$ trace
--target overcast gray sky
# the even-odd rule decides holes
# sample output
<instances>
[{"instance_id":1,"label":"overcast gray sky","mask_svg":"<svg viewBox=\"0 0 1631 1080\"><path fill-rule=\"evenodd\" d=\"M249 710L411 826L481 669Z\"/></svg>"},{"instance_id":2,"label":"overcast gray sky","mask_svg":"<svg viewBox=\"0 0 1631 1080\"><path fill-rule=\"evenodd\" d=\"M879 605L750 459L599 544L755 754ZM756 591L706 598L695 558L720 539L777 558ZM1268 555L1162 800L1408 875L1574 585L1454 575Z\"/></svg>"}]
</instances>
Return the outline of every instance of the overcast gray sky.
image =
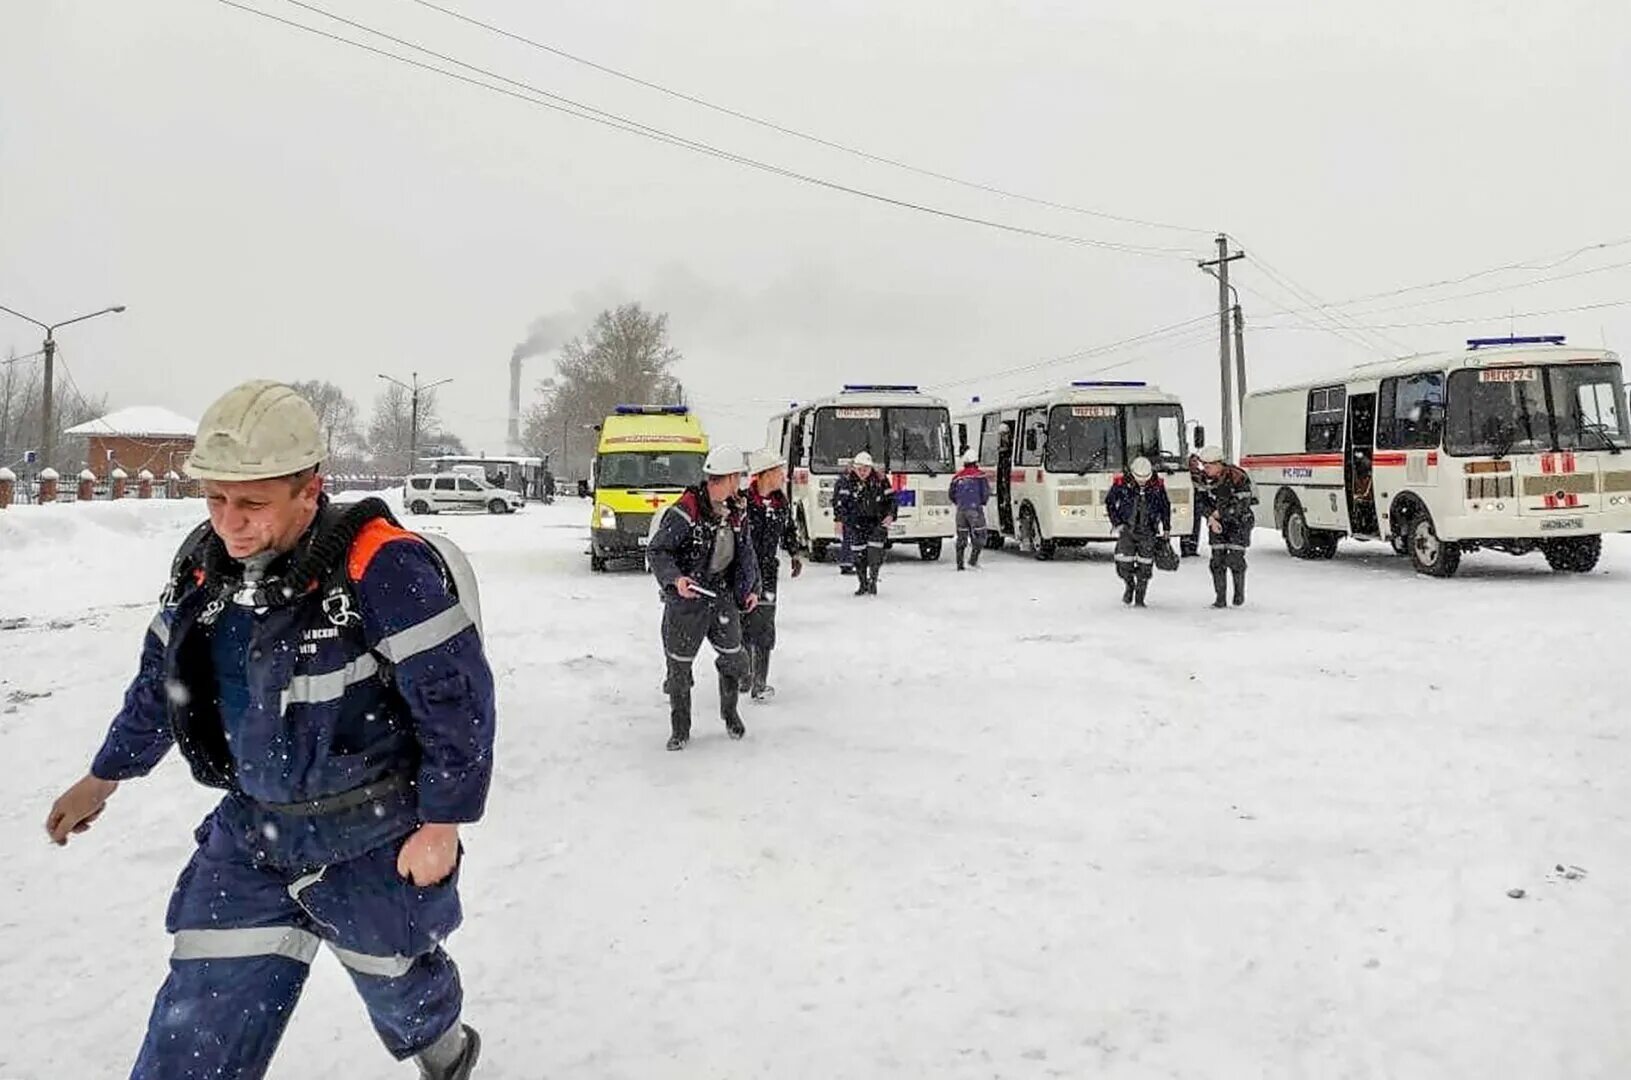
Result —
<instances>
[{"instance_id":1,"label":"overcast gray sky","mask_svg":"<svg viewBox=\"0 0 1631 1080\"><path fill-rule=\"evenodd\" d=\"M745 155L898 198L1045 231L1177 251L1153 258L999 232L856 199L586 123L277 26L210 0L11 0L0 15L0 303L52 320L118 302L130 312L64 331L62 352L77 385L118 405L158 402L195 416L226 385L246 377L332 378L368 402L380 372L457 380L445 393L446 419L471 443L501 451L509 353L539 315L581 322L609 299L639 299L670 312L681 372L715 434L755 445L775 404L827 391L839 380L951 382L958 402L1051 383L1132 358L1106 377L1145 377L1186 394L1191 414L1211 423L1217 411L1215 330L1008 378L975 377L1129 337L1212 311L1216 287L1192 265L1207 234L1133 226L995 197L857 160L675 101L397 0L312 1L525 82ZM664 84L882 155L1056 201L1237 236L1253 258L1235 267L1246 292L1252 381L1259 385L1343 365L1369 354L1330 333L1265 328L1305 305L1257 263L1333 302L1631 236L1631 5L1620 0L1514 3L1462 0L998 3L994 0L548 4L515 0L442 0L446 5ZM1411 323L1631 301L1631 244L1583 253L1564 265L1373 301L1359 324ZM1631 305L1517 321L1517 328L1624 347L1631 338ZM1507 332L1504 316L1485 323L1392 329L1372 349L1453 347L1470 334ZM1601 271L1433 306L1419 301L1599 267ZM39 347L28 325L0 316L0 350ZM287 17L323 22L282 0L245 0Z\"/></svg>"}]
</instances>

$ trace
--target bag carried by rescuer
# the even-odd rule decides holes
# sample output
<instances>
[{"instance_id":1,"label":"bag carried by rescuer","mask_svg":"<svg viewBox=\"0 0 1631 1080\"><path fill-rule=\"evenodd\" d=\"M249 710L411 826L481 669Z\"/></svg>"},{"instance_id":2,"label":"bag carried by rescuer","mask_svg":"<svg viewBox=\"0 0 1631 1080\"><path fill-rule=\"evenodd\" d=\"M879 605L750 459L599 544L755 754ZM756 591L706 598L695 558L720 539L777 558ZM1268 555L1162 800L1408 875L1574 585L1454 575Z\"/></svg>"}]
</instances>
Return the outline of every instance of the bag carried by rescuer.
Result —
<instances>
[{"instance_id":1,"label":"bag carried by rescuer","mask_svg":"<svg viewBox=\"0 0 1631 1080\"><path fill-rule=\"evenodd\" d=\"M1157 543L1154 553L1154 564L1157 569L1170 572L1178 570L1180 563L1179 557L1169 540L1162 540Z\"/></svg>"}]
</instances>

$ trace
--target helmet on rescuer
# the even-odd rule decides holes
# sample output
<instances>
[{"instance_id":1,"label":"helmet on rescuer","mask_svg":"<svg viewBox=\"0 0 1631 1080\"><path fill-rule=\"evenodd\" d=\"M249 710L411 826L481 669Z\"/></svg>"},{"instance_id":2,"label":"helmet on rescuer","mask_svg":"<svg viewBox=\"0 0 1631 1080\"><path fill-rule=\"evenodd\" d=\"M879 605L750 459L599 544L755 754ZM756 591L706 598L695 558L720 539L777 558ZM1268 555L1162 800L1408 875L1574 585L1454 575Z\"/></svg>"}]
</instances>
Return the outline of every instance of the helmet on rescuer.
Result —
<instances>
[{"instance_id":1,"label":"helmet on rescuer","mask_svg":"<svg viewBox=\"0 0 1631 1080\"><path fill-rule=\"evenodd\" d=\"M858 468L874 468L875 464L874 460L870 453L863 450L852 457L852 466Z\"/></svg>"},{"instance_id":2,"label":"helmet on rescuer","mask_svg":"<svg viewBox=\"0 0 1631 1080\"><path fill-rule=\"evenodd\" d=\"M1141 456L1134 459L1130 466L1130 473L1133 479L1141 483L1147 482L1153 475L1153 467L1147 458Z\"/></svg>"},{"instance_id":3,"label":"helmet on rescuer","mask_svg":"<svg viewBox=\"0 0 1631 1080\"><path fill-rule=\"evenodd\" d=\"M961 463L966 466L974 465L978 463L978 452L972 448L963 452L961 459Z\"/></svg>"},{"instance_id":4,"label":"helmet on rescuer","mask_svg":"<svg viewBox=\"0 0 1631 1080\"><path fill-rule=\"evenodd\" d=\"M757 476L785 466L786 462L776 451L769 449L762 449L750 453L748 460L748 473L753 476Z\"/></svg>"},{"instance_id":5,"label":"helmet on rescuer","mask_svg":"<svg viewBox=\"0 0 1631 1080\"><path fill-rule=\"evenodd\" d=\"M295 475L320 464L326 451L317 416L308 402L289 386L266 380L254 380L233 388L209 407L200 423L194 445L184 468L194 479L230 482L257 481Z\"/></svg>"},{"instance_id":6,"label":"helmet on rescuer","mask_svg":"<svg viewBox=\"0 0 1631 1080\"><path fill-rule=\"evenodd\" d=\"M720 445L709 451L704 463L704 474L711 478L739 475L744 472L744 461L742 452L734 446Z\"/></svg>"},{"instance_id":7,"label":"helmet on rescuer","mask_svg":"<svg viewBox=\"0 0 1631 1080\"><path fill-rule=\"evenodd\" d=\"M1217 446L1210 445L1200 449L1197 453L1197 459L1203 464L1213 464L1222 463L1224 459L1223 451Z\"/></svg>"}]
</instances>

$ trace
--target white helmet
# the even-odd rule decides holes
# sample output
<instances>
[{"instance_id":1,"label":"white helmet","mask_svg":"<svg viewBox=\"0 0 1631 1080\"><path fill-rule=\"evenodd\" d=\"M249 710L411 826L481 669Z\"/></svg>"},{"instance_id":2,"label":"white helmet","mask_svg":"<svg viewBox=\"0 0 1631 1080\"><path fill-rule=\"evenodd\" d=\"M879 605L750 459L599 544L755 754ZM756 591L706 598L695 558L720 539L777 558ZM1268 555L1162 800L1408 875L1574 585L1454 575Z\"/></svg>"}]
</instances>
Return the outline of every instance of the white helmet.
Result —
<instances>
[{"instance_id":1,"label":"white helmet","mask_svg":"<svg viewBox=\"0 0 1631 1080\"><path fill-rule=\"evenodd\" d=\"M1197 458L1203 464L1216 464L1225 461L1222 449L1215 445L1209 445L1197 451Z\"/></svg>"},{"instance_id":2,"label":"white helmet","mask_svg":"<svg viewBox=\"0 0 1631 1080\"><path fill-rule=\"evenodd\" d=\"M963 452L961 457L961 461L964 466L978 464L979 455L977 450L971 448Z\"/></svg>"},{"instance_id":3,"label":"white helmet","mask_svg":"<svg viewBox=\"0 0 1631 1080\"><path fill-rule=\"evenodd\" d=\"M707 477L721 477L744 474L744 457L742 451L728 444L712 447L705 460L704 472Z\"/></svg>"},{"instance_id":4,"label":"white helmet","mask_svg":"<svg viewBox=\"0 0 1631 1080\"><path fill-rule=\"evenodd\" d=\"M769 449L760 449L750 453L748 459L748 473L753 476L757 476L769 472L786 465L786 461L776 451Z\"/></svg>"},{"instance_id":5,"label":"white helmet","mask_svg":"<svg viewBox=\"0 0 1631 1080\"><path fill-rule=\"evenodd\" d=\"M852 466L856 467L875 468L875 464L874 460L868 451L863 450L852 457Z\"/></svg>"},{"instance_id":6,"label":"white helmet","mask_svg":"<svg viewBox=\"0 0 1631 1080\"><path fill-rule=\"evenodd\" d=\"M236 482L264 480L294 475L319 464L324 458L324 444L317 416L308 402L289 386L266 380L255 380L235 387L209 407L200 423L195 443L186 463L186 472L195 479Z\"/></svg>"},{"instance_id":7,"label":"white helmet","mask_svg":"<svg viewBox=\"0 0 1631 1080\"><path fill-rule=\"evenodd\" d=\"M1141 456L1134 459L1130 466L1130 473L1135 480L1141 483L1148 481L1153 475L1153 467L1147 458Z\"/></svg>"}]
</instances>

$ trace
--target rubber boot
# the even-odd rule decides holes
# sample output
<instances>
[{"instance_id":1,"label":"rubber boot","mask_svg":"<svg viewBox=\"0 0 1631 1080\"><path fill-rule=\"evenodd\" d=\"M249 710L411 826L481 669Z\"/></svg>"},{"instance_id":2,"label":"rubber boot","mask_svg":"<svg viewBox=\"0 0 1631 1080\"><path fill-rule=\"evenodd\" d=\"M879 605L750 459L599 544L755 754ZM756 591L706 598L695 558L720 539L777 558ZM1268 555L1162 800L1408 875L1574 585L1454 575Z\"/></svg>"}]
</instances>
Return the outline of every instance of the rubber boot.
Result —
<instances>
[{"instance_id":1,"label":"rubber boot","mask_svg":"<svg viewBox=\"0 0 1631 1080\"><path fill-rule=\"evenodd\" d=\"M885 555L882 549L869 549L868 556L868 592L875 597L878 593L878 584Z\"/></svg>"},{"instance_id":2,"label":"rubber boot","mask_svg":"<svg viewBox=\"0 0 1631 1080\"><path fill-rule=\"evenodd\" d=\"M1134 605L1139 608L1146 608L1146 596L1149 580L1147 576L1140 575L1137 579L1134 596Z\"/></svg>"},{"instance_id":3,"label":"rubber boot","mask_svg":"<svg viewBox=\"0 0 1631 1080\"><path fill-rule=\"evenodd\" d=\"M758 701L767 701L775 697L775 689L767 683L771 657L771 650L757 650L754 657L755 665L753 698Z\"/></svg>"},{"instance_id":4,"label":"rubber boot","mask_svg":"<svg viewBox=\"0 0 1631 1080\"><path fill-rule=\"evenodd\" d=\"M856 563L855 574L858 580L858 584L855 595L860 596L867 595L870 591L869 583L870 569L868 563L863 560Z\"/></svg>"},{"instance_id":5,"label":"rubber boot","mask_svg":"<svg viewBox=\"0 0 1631 1080\"><path fill-rule=\"evenodd\" d=\"M745 726L742 721L738 710L739 692L739 683L735 677L721 674L720 682L721 715L729 735L733 739L741 739L745 734Z\"/></svg>"},{"instance_id":6,"label":"rubber boot","mask_svg":"<svg viewBox=\"0 0 1631 1080\"><path fill-rule=\"evenodd\" d=\"M759 663L758 658L758 650L752 646L745 646L745 651L748 658L751 675L749 682L749 695L751 700L757 701L761 693L761 685L758 678Z\"/></svg>"},{"instance_id":7,"label":"rubber boot","mask_svg":"<svg viewBox=\"0 0 1631 1080\"><path fill-rule=\"evenodd\" d=\"M1124 576L1124 591L1122 597L1122 603L1125 605L1131 605L1134 600L1136 590L1134 580L1129 576Z\"/></svg>"},{"instance_id":8,"label":"rubber boot","mask_svg":"<svg viewBox=\"0 0 1631 1080\"><path fill-rule=\"evenodd\" d=\"M671 751L683 750L689 739L691 724L691 690L689 686L674 686L670 680L669 695L671 710L671 737L667 744L667 749Z\"/></svg>"},{"instance_id":9,"label":"rubber boot","mask_svg":"<svg viewBox=\"0 0 1631 1080\"><path fill-rule=\"evenodd\" d=\"M1242 606L1245 602L1245 568L1236 568L1232 570L1233 584L1233 595L1232 602L1234 606Z\"/></svg>"},{"instance_id":10,"label":"rubber boot","mask_svg":"<svg viewBox=\"0 0 1631 1080\"><path fill-rule=\"evenodd\" d=\"M416 1060L419 1067L421 1080L469 1080L480 1055L481 1041L477 1031L468 1025L461 1025L461 1037L457 1039L446 1037L420 1055Z\"/></svg>"},{"instance_id":11,"label":"rubber boot","mask_svg":"<svg viewBox=\"0 0 1631 1080\"><path fill-rule=\"evenodd\" d=\"M1228 571L1222 567L1214 567L1211 572L1215 591L1215 600L1211 607L1221 609L1227 606L1227 583Z\"/></svg>"},{"instance_id":12,"label":"rubber boot","mask_svg":"<svg viewBox=\"0 0 1631 1080\"><path fill-rule=\"evenodd\" d=\"M984 546L984 539L975 541L971 544L971 548L969 562L971 569L979 569L980 553Z\"/></svg>"},{"instance_id":13,"label":"rubber boot","mask_svg":"<svg viewBox=\"0 0 1631 1080\"><path fill-rule=\"evenodd\" d=\"M963 546L958 546L956 550L956 569L959 571L965 571L965 550Z\"/></svg>"}]
</instances>

